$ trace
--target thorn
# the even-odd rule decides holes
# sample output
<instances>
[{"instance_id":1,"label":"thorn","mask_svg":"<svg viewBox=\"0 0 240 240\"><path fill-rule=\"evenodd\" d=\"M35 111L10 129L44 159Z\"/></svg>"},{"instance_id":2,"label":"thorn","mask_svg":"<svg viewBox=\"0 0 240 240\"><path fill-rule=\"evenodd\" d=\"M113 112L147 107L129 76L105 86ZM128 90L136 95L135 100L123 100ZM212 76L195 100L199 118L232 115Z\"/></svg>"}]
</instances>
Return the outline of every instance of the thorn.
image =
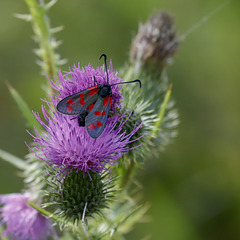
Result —
<instances>
[{"instance_id":1,"label":"thorn","mask_svg":"<svg viewBox=\"0 0 240 240\"><path fill-rule=\"evenodd\" d=\"M14 17L15 17L22 20L29 22L32 20L32 15L30 14L20 14L16 13L15 15L14 13Z\"/></svg>"}]
</instances>

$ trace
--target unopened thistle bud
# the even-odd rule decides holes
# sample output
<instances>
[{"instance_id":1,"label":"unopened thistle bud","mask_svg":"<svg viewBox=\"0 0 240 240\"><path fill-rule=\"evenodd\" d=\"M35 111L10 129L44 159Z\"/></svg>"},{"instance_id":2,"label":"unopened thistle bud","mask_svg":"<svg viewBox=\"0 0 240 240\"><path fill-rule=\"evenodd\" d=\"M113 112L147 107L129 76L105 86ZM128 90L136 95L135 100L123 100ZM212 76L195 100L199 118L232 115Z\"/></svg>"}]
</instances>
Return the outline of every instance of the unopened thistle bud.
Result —
<instances>
[{"instance_id":1,"label":"unopened thistle bud","mask_svg":"<svg viewBox=\"0 0 240 240\"><path fill-rule=\"evenodd\" d=\"M177 50L179 43L179 39L177 39L176 34L175 27L173 23L173 19L167 12L163 11L157 14L152 14L145 24L140 24L138 33L133 40L130 52L130 60L134 65L136 73L139 73L141 68L148 70L156 69L160 72L165 65L170 62L171 58Z\"/></svg>"},{"instance_id":2,"label":"unopened thistle bud","mask_svg":"<svg viewBox=\"0 0 240 240\"><path fill-rule=\"evenodd\" d=\"M48 182L53 191L47 194L50 197L49 202L46 206L54 206L58 208L55 213L56 214L63 218L66 222L70 221L72 222L84 220L86 217L90 217L96 214L101 214L101 209L106 208L110 200L113 195L112 185L113 179L110 178L108 173L104 174L95 173L91 173L91 179L81 171L78 172L72 171L61 181L54 183Z\"/></svg>"}]
</instances>

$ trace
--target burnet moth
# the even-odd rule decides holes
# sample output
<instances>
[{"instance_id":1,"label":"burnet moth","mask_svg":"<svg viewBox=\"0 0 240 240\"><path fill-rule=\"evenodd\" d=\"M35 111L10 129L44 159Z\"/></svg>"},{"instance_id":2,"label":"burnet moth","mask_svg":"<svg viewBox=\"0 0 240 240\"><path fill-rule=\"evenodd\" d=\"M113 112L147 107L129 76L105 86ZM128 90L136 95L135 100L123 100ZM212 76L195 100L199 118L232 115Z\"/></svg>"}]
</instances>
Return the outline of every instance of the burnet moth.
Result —
<instances>
[{"instance_id":1,"label":"burnet moth","mask_svg":"<svg viewBox=\"0 0 240 240\"><path fill-rule=\"evenodd\" d=\"M86 89L82 91L69 96L61 100L57 105L57 109L60 113L68 115L79 115L73 119L78 118L78 123L80 127L86 126L88 133L92 138L96 138L100 136L103 131L105 127L112 101L112 93L111 86L135 82L139 82L141 89L141 81L138 79L132 81L116 83L111 85L109 83L109 79L107 67L107 56L104 54L102 54L99 59L104 58L105 68L107 76L107 84L100 84L96 83L95 76L94 77L94 81L97 85Z\"/></svg>"}]
</instances>

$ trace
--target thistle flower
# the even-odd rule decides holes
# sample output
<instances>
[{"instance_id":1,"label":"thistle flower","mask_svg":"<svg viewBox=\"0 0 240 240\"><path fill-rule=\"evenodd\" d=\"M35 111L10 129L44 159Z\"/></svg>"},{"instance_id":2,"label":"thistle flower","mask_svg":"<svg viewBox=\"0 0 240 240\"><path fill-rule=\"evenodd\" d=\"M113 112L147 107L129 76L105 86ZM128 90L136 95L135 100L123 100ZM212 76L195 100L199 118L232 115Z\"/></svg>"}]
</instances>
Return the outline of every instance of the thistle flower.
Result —
<instances>
[{"instance_id":1,"label":"thistle flower","mask_svg":"<svg viewBox=\"0 0 240 240\"><path fill-rule=\"evenodd\" d=\"M153 69L155 68L159 71L168 63L171 58L176 51L179 43L179 41L176 37L176 34L173 22L173 19L167 12L163 11L157 14L152 14L145 24L140 24L138 33L134 39L132 43L130 54L130 58L131 62L134 62L136 72L139 72L141 68Z\"/></svg>"},{"instance_id":2,"label":"thistle flower","mask_svg":"<svg viewBox=\"0 0 240 240\"><path fill-rule=\"evenodd\" d=\"M5 236L9 236L13 239L24 240L43 240L48 239L54 231L49 220L44 217L36 210L28 205L26 201L29 201L30 194L24 193L26 194L17 194L16 193L12 194L0 195L0 204L2 205L0 209L1 214L0 215L0 224L6 226L6 230L4 233Z\"/></svg>"},{"instance_id":3,"label":"thistle flower","mask_svg":"<svg viewBox=\"0 0 240 240\"><path fill-rule=\"evenodd\" d=\"M111 117L107 120L106 126L102 134L96 139L91 138L84 127L79 127L77 120L71 121L71 116L64 115L56 112L55 107L61 99L75 93L95 85L93 75L97 82L102 84L106 83L106 74L103 67L94 69L90 66L80 69L79 65L63 75L60 71L59 76L60 83L56 81L50 81L53 88L58 92L51 97L51 102L45 101L50 108L49 112L43 105L42 110L46 123L42 121L38 113L34 113L37 119L45 129L47 131L40 134L35 128L35 136L32 135L35 144L35 148L30 148L36 155L36 156L54 167L58 171L58 175L64 173L63 178L73 170L77 171L82 171L91 177L90 171L100 173L104 170L108 170L108 165L117 165L117 159L121 158L124 153L139 146L129 148L128 144L136 140L131 140L132 135L140 128L141 123L137 126L129 133L121 131L128 118L124 121L122 116L118 115ZM120 99L123 97L119 91L119 86L112 86L112 92L113 98L111 111L117 113L116 106L120 107ZM109 84L111 84L123 81L115 75L112 69L112 63L110 63L109 74ZM54 107L52 109L50 105Z\"/></svg>"}]
</instances>

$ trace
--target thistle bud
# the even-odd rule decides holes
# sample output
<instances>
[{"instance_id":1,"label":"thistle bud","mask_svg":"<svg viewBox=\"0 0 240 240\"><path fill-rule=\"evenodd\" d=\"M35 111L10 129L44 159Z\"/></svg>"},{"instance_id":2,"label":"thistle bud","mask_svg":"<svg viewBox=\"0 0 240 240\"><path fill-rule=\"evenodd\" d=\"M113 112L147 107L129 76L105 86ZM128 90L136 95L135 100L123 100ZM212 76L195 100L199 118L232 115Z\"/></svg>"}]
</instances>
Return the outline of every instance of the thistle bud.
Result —
<instances>
[{"instance_id":1,"label":"thistle bud","mask_svg":"<svg viewBox=\"0 0 240 240\"><path fill-rule=\"evenodd\" d=\"M160 72L165 65L169 63L172 57L176 51L180 42L176 35L175 27L173 23L173 19L167 12L163 11L157 14L152 14L145 24L139 24L139 30L136 36L133 40L130 52L130 60L134 65L136 73L139 73L141 68L148 70L154 69Z\"/></svg>"},{"instance_id":2,"label":"thistle bud","mask_svg":"<svg viewBox=\"0 0 240 240\"><path fill-rule=\"evenodd\" d=\"M84 220L86 217L90 217L96 214L101 214L101 210L107 207L111 197L113 196L112 184L113 180L109 178L108 174L91 173L91 178L87 175L84 176L84 173L80 171L77 174L75 171L71 171L61 182L53 183L49 183L52 189L51 193L47 194L50 198L50 202L45 206L53 206L57 207L55 214L61 217L67 221L65 222L71 221L72 222Z\"/></svg>"}]
</instances>

